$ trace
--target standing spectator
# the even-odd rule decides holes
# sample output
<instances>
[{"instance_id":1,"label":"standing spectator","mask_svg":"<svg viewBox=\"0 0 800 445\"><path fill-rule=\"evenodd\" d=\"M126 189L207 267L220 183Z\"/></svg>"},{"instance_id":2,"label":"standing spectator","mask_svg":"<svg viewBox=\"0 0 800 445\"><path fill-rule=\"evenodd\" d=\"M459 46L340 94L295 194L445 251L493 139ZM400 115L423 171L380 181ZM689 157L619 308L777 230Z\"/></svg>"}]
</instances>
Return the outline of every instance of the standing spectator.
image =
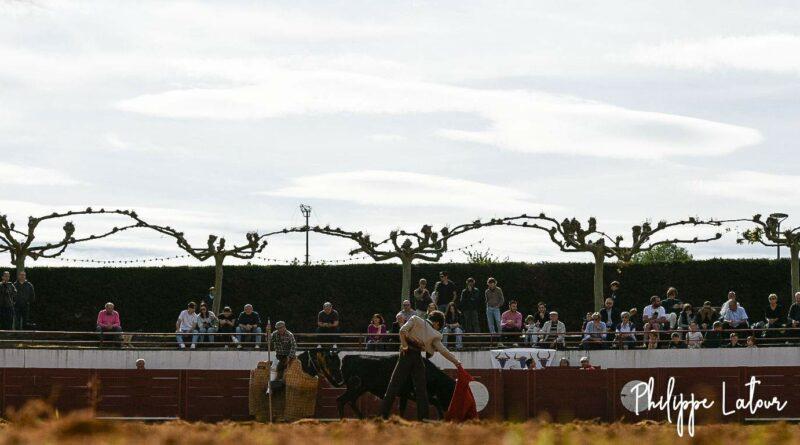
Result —
<instances>
[{"instance_id":1,"label":"standing spectator","mask_svg":"<svg viewBox=\"0 0 800 445\"><path fill-rule=\"evenodd\" d=\"M279 321L275 324L276 330L270 335L270 340L275 350L276 357L278 361L276 372L277 376L277 380L282 380L289 361L295 358L297 346L296 341L292 333L287 329L284 321Z\"/></svg>"},{"instance_id":2,"label":"standing spectator","mask_svg":"<svg viewBox=\"0 0 800 445\"><path fill-rule=\"evenodd\" d=\"M764 334L764 337L779 337L780 335L777 329L785 327L784 321L787 315L783 306L778 301L777 295L773 293L768 296L768 305L763 312L767 330Z\"/></svg>"},{"instance_id":3,"label":"standing spectator","mask_svg":"<svg viewBox=\"0 0 800 445\"><path fill-rule=\"evenodd\" d=\"M472 333L480 332L480 326L478 313L481 303L480 293L479 289L475 286L475 279L471 277L467 279L466 288L462 290L458 306L462 312L464 319L464 328L465 332Z\"/></svg>"},{"instance_id":4,"label":"standing spectator","mask_svg":"<svg viewBox=\"0 0 800 445\"><path fill-rule=\"evenodd\" d=\"M374 351L379 349L380 343L384 340L387 329L383 318L381 314L376 313L373 316L367 330L368 335L366 349Z\"/></svg>"},{"instance_id":5,"label":"standing spectator","mask_svg":"<svg viewBox=\"0 0 800 445\"><path fill-rule=\"evenodd\" d=\"M489 331L492 334L500 333L501 329L501 314L500 309L505 301L502 289L497 284L495 278L491 277L487 281L487 288L485 291L485 298L487 319Z\"/></svg>"},{"instance_id":6,"label":"standing spectator","mask_svg":"<svg viewBox=\"0 0 800 445\"><path fill-rule=\"evenodd\" d=\"M719 312L720 318L723 318L724 316L727 312L730 306L731 301L737 301L737 296L735 292L730 290L727 296L727 299L721 307ZM741 307L741 305L737 306Z\"/></svg>"},{"instance_id":7,"label":"standing spectator","mask_svg":"<svg viewBox=\"0 0 800 445\"><path fill-rule=\"evenodd\" d=\"M389 333L392 334L388 339L387 343L391 345L399 345L399 340L398 336L401 328L407 321L404 316L402 312L397 312L395 321L392 324Z\"/></svg>"},{"instance_id":8,"label":"standing spectator","mask_svg":"<svg viewBox=\"0 0 800 445\"><path fill-rule=\"evenodd\" d=\"M565 324L558 319L559 315L556 311L551 311L549 314L549 319L540 329L539 343L540 347L561 350L566 348L565 341L565 335L566 331Z\"/></svg>"},{"instance_id":9,"label":"standing spectator","mask_svg":"<svg viewBox=\"0 0 800 445\"><path fill-rule=\"evenodd\" d=\"M610 298L607 298L604 303L604 307L600 311L601 320L605 323L609 330L613 332L620 321L620 310L614 307L614 300Z\"/></svg>"},{"instance_id":10,"label":"standing spectator","mask_svg":"<svg viewBox=\"0 0 800 445\"><path fill-rule=\"evenodd\" d=\"M794 301L790 307L787 318L789 328L794 328L794 330L789 332L789 336L800 337L800 292L797 292L794 296Z\"/></svg>"},{"instance_id":11,"label":"standing spectator","mask_svg":"<svg viewBox=\"0 0 800 445\"><path fill-rule=\"evenodd\" d=\"M630 319L630 313L626 311L621 313L621 320L616 329L616 341L620 349L631 349L635 347L636 337L636 328Z\"/></svg>"},{"instance_id":12,"label":"standing spectator","mask_svg":"<svg viewBox=\"0 0 800 445\"><path fill-rule=\"evenodd\" d=\"M681 312L678 318L678 328L682 330L687 330L689 327L689 325L697 320L697 315L693 309L692 305L689 303L685 303Z\"/></svg>"},{"instance_id":13,"label":"standing spectator","mask_svg":"<svg viewBox=\"0 0 800 445\"><path fill-rule=\"evenodd\" d=\"M722 322L717 321L712 324L712 331L705 334L705 338L703 346L707 348L717 348L721 347L724 340L724 333L722 329Z\"/></svg>"},{"instance_id":14,"label":"standing spectator","mask_svg":"<svg viewBox=\"0 0 800 445\"><path fill-rule=\"evenodd\" d=\"M700 329L705 330L711 329L714 323L718 320L719 316L716 311L711 305L711 301L705 301L702 308L698 310L696 321L698 322Z\"/></svg>"},{"instance_id":15,"label":"standing spectator","mask_svg":"<svg viewBox=\"0 0 800 445\"><path fill-rule=\"evenodd\" d=\"M201 303L201 305L204 304L208 306L209 307L213 307L214 293L215 289L213 286L208 289L208 294L200 299Z\"/></svg>"},{"instance_id":16,"label":"standing spectator","mask_svg":"<svg viewBox=\"0 0 800 445\"><path fill-rule=\"evenodd\" d=\"M522 314L517 310L518 304L516 300L511 300L509 303L509 309L502 314L501 319L501 329L504 334L507 334L503 337L510 338L515 347L517 345L516 341L520 338L522 332L523 322Z\"/></svg>"},{"instance_id":17,"label":"standing spectator","mask_svg":"<svg viewBox=\"0 0 800 445\"><path fill-rule=\"evenodd\" d=\"M419 280L419 284L418 288L413 291L413 299L414 303L413 305L416 311L416 315L427 319L427 308L429 304L433 301L427 288L427 280L423 278Z\"/></svg>"},{"instance_id":18,"label":"standing spectator","mask_svg":"<svg viewBox=\"0 0 800 445\"><path fill-rule=\"evenodd\" d=\"M104 333L109 332L113 332L117 333L122 332L120 317L118 312L114 310L114 304L110 302L105 304L105 308L98 313L96 324L96 330L100 335L100 343L103 344L106 336ZM120 337L117 335L107 336L112 339L118 341Z\"/></svg>"},{"instance_id":19,"label":"standing spectator","mask_svg":"<svg viewBox=\"0 0 800 445\"><path fill-rule=\"evenodd\" d=\"M436 283L434 292L437 296L435 301L440 311L445 312L447 304L454 301L457 305L457 284L449 279L449 273L446 271L441 271L439 275L440 281Z\"/></svg>"},{"instance_id":20,"label":"standing spectator","mask_svg":"<svg viewBox=\"0 0 800 445\"><path fill-rule=\"evenodd\" d=\"M524 322L525 334L525 344L530 346L535 347L538 342L538 337L539 327L537 324L533 315L527 315Z\"/></svg>"},{"instance_id":21,"label":"standing spectator","mask_svg":"<svg viewBox=\"0 0 800 445\"><path fill-rule=\"evenodd\" d=\"M205 341L214 344L214 334L219 330L219 321L217 317L213 312L208 310L208 308L205 304L201 304L197 317L196 326L197 333L194 337L192 343L201 343Z\"/></svg>"},{"instance_id":22,"label":"standing spectator","mask_svg":"<svg viewBox=\"0 0 800 445\"><path fill-rule=\"evenodd\" d=\"M221 334L226 334L228 335L220 336L222 340L227 343L229 339L238 344L238 339L235 335L231 335L235 332L235 326L237 318L232 312L231 308L228 306L224 306L222 313L218 317L219 328L218 332ZM229 345L225 344L225 348L227 349Z\"/></svg>"},{"instance_id":23,"label":"standing spectator","mask_svg":"<svg viewBox=\"0 0 800 445\"><path fill-rule=\"evenodd\" d=\"M402 307L400 312L398 313L402 315L405 320L411 319L409 318L413 315L415 315L415 311L412 308L412 306L410 300L404 300L402 303Z\"/></svg>"},{"instance_id":24,"label":"standing spectator","mask_svg":"<svg viewBox=\"0 0 800 445\"><path fill-rule=\"evenodd\" d=\"M745 346L743 344L739 342L739 337L737 333L736 332L732 332L729 337L729 342L727 342L721 347L728 348L740 348ZM728 310L732 309L730 306Z\"/></svg>"},{"instance_id":25,"label":"standing spectator","mask_svg":"<svg viewBox=\"0 0 800 445\"><path fill-rule=\"evenodd\" d=\"M729 305L723 317L723 327L726 329L743 329L749 327L748 322L748 317L743 307L739 306L735 299L728 301Z\"/></svg>"},{"instance_id":26,"label":"standing spectator","mask_svg":"<svg viewBox=\"0 0 800 445\"><path fill-rule=\"evenodd\" d=\"M187 308L180 313L176 323L176 338L180 349L185 349L186 347L184 341L184 335L189 333L194 334L198 332L196 328L197 322L196 303L190 302L187 306ZM196 349L195 339L196 335L193 335L192 338L191 349Z\"/></svg>"},{"instance_id":27,"label":"standing spectator","mask_svg":"<svg viewBox=\"0 0 800 445\"><path fill-rule=\"evenodd\" d=\"M620 298L619 299L620 289L621 286L619 281L613 281L609 284L610 292L610 297L615 303L619 307L624 307Z\"/></svg>"},{"instance_id":28,"label":"standing spectator","mask_svg":"<svg viewBox=\"0 0 800 445\"><path fill-rule=\"evenodd\" d=\"M673 332L671 335L671 340L668 345L668 349L686 349L687 345L685 344L681 338L680 334L677 332Z\"/></svg>"},{"instance_id":29,"label":"standing spectator","mask_svg":"<svg viewBox=\"0 0 800 445\"><path fill-rule=\"evenodd\" d=\"M338 342L338 337L334 335L324 335L327 334L337 334L339 331L340 320L338 311L334 310L331 302L325 302L323 305L323 310L318 313L317 320L317 333L322 335L318 342L323 343L332 343L335 349Z\"/></svg>"},{"instance_id":30,"label":"standing spectator","mask_svg":"<svg viewBox=\"0 0 800 445\"><path fill-rule=\"evenodd\" d=\"M585 349L605 349L605 342L607 335L607 327L603 321L602 323L599 312L592 313L592 322L588 323L585 328L582 343Z\"/></svg>"},{"instance_id":31,"label":"standing spectator","mask_svg":"<svg viewBox=\"0 0 800 445\"><path fill-rule=\"evenodd\" d=\"M541 301L537 303L537 312L533 314L534 320L535 325L536 323L537 328L541 328L549 319L549 314L547 311L545 303Z\"/></svg>"},{"instance_id":32,"label":"standing spectator","mask_svg":"<svg viewBox=\"0 0 800 445\"><path fill-rule=\"evenodd\" d=\"M16 296L16 290L14 286L10 281L10 272L4 271L0 280L0 330L12 330L14 323L14 311Z\"/></svg>"},{"instance_id":33,"label":"standing spectator","mask_svg":"<svg viewBox=\"0 0 800 445\"><path fill-rule=\"evenodd\" d=\"M463 340L462 318L462 314L456 306L455 302L451 302L447 304L447 309L445 313L445 325L442 332L443 336L443 342L447 347L448 341L448 334L452 333L455 334L456 340L456 345L455 347L458 351L462 349L463 345L462 338Z\"/></svg>"},{"instance_id":34,"label":"standing spectator","mask_svg":"<svg viewBox=\"0 0 800 445\"><path fill-rule=\"evenodd\" d=\"M689 330L686 334L686 341L688 349L700 349L704 340L703 334L699 331L699 327L696 321L692 321L689 325Z\"/></svg>"},{"instance_id":35,"label":"standing spectator","mask_svg":"<svg viewBox=\"0 0 800 445\"><path fill-rule=\"evenodd\" d=\"M17 281L14 285L16 292L16 298L14 310L14 325L16 330L24 330L29 322L30 306L35 300L35 293L34 286L26 278L26 271L22 271L18 273Z\"/></svg>"},{"instance_id":36,"label":"standing spectator","mask_svg":"<svg viewBox=\"0 0 800 445\"><path fill-rule=\"evenodd\" d=\"M660 325L662 325L661 330L668 321L665 309L661 304L660 296L652 296L650 300L651 304L645 307L643 311L643 321L648 324L651 320Z\"/></svg>"},{"instance_id":37,"label":"standing spectator","mask_svg":"<svg viewBox=\"0 0 800 445\"><path fill-rule=\"evenodd\" d=\"M239 315L237 321L237 325L235 329L238 339L237 349L242 349L242 342L251 337L255 337L255 350L260 348L262 330L261 325L262 321L258 312L254 311L252 304L246 304L243 311ZM251 334L246 337L242 334Z\"/></svg>"},{"instance_id":38,"label":"standing spectator","mask_svg":"<svg viewBox=\"0 0 800 445\"><path fill-rule=\"evenodd\" d=\"M677 288L671 287L666 291L666 298L661 302L666 312L666 316L670 325L670 329L675 329L677 325L678 317L683 308L683 304L678 298Z\"/></svg>"}]
</instances>

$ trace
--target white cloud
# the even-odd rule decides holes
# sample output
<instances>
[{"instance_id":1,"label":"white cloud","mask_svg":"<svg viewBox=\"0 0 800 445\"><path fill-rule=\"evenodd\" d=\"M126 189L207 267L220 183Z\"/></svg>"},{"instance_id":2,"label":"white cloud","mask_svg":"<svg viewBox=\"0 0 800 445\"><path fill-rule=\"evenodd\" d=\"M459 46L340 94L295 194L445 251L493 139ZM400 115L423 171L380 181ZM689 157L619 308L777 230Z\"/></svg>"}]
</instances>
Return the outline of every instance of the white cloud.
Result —
<instances>
[{"instance_id":1,"label":"white cloud","mask_svg":"<svg viewBox=\"0 0 800 445\"><path fill-rule=\"evenodd\" d=\"M493 145L515 151L535 153L554 153L622 158L660 158L668 156L710 156L730 153L739 148L761 143L761 133L754 129L684 116L633 110L593 101L532 91L484 90L424 82L393 80L371 76L337 72L299 72L275 70L267 74L269 81L258 84L228 88L202 88L182 89L143 95L118 102L117 107L121 110L159 117L231 120L255 120L284 116L344 113L381 114L401 114L451 112L473 113L488 120L487 128L478 130L442 129L437 133L445 138Z\"/></svg>"},{"instance_id":2,"label":"white cloud","mask_svg":"<svg viewBox=\"0 0 800 445\"><path fill-rule=\"evenodd\" d=\"M377 134L372 134L367 136L368 139L375 142L380 142L391 143L402 142L408 139L404 136L399 134L394 134L381 133Z\"/></svg>"},{"instance_id":3,"label":"white cloud","mask_svg":"<svg viewBox=\"0 0 800 445\"><path fill-rule=\"evenodd\" d=\"M0 177L0 184L7 185L36 186L72 186L84 184L83 182L77 180L62 172L53 169L19 165L4 163L0 163L0 169L3 173Z\"/></svg>"},{"instance_id":4,"label":"white cloud","mask_svg":"<svg viewBox=\"0 0 800 445\"><path fill-rule=\"evenodd\" d=\"M785 73L800 73L800 35L786 34L767 34L761 35L716 37L700 40L680 40L654 45L639 45L627 56L635 63L650 66L702 70L733 69Z\"/></svg>"},{"instance_id":5,"label":"white cloud","mask_svg":"<svg viewBox=\"0 0 800 445\"><path fill-rule=\"evenodd\" d=\"M783 175L751 171L735 171L717 175L714 179L698 179L690 182L689 186L693 191L710 196L742 200L767 205L778 205L785 206L800 201L800 176L792 175Z\"/></svg>"},{"instance_id":6,"label":"white cloud","mask_svg":"<svg viewBox=\"0 0 800 445\"><path fill-rule=\"evenodd\" d=\"M472 181L410 172L375 170L323 174L293 178L290 185L276 190L261 192L260 194L282 197L322 199L351 201L364 206L414 207L446 207L476 209L485 211L515 213L557 209L557 206L529 202L530 196L512 188L498 186Z\"/></svg>"}]
</instances>

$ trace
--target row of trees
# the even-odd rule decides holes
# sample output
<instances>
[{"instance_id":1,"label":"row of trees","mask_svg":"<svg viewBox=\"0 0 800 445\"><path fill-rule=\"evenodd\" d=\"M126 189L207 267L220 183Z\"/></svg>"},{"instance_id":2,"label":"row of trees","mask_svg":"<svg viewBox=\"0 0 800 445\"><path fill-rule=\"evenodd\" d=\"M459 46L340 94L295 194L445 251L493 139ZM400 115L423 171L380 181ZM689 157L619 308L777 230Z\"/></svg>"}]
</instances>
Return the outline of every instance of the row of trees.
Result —
<instances>
[{"instance_id":1,"label":"row of trees","mask_svg":"<svg viewBox=\"0 0 800 445\"><path fill-rule=\"evenodd\" d=\"M200 261L215 260L215 295L213 311L219 312L222 296L223 265L226 258L252 259L266 248L268 237L296 232L312 232L351 240L358 246L350 251L350 255L365 254L376 261L399 260L402 266L401 298L407 298L411 291L411 267L415 260L438 262L447 251L452 238L477 229L494 226L508 226L545 232L553 243L563 252L581 252L591 254L594 260L594 298L596 309L601 308L604 294L603 264L607 258L623 264L631 261L636 256L667 245L704 243L720 239L723 231L730 231L729 223L748 222L752 226L741 233L737 242L787 247L790 251L792 293L800 291L800 227L780 231L779 221L772 217L764 219L759 215L746 219L721 220L690 218L671 222L661 221L655 224L648 222L633 226L629 237L614 235L598 230L596 218L589 218L585 225L575 218L560 220L543 214L479 220L436 231L429 225L424 225L418 233L394 229L386 239L375 241L364 231L349 231L328 226L305 226L283 229L266 233L250 232L245 235L245 243L230 246L224 239L211 233L204 245L192 245L182 232L169 226L161 226L147 222L133 210L95 210L88 208L84 210L61 212L39 217L29 216L27 227L19 228L4 215L0 215L0 252L8 252L12 263L18 271L24 270L26 259L55 258L63 254L70 245L103 238L134 228L147 228L174 239L178 247ZM75 236L75 225L69 220L63 226L63 236L59 241L42 243L36 241L36 232L41 223L87 215L109 215L119 218L122 223L98 234ZM678 228L714 227L715 233L710 236L683 237L673 235Z\"/></svg>"}]
</instances>

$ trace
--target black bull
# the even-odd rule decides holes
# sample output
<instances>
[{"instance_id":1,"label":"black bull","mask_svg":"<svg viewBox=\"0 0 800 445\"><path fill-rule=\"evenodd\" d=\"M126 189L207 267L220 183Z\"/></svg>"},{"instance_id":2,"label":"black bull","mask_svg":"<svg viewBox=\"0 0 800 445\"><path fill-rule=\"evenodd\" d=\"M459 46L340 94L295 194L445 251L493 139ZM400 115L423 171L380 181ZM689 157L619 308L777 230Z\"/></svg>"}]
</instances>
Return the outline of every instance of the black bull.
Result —
<instances>
[{"instance_id":1,"label":"black bull","mask_svg":"<svg viewBox=\"0 0 800 445\"><path fill-rule=\"evenodd\" d=\"M347 355L341 360L337 352L323 349L316 349L301 353L298 357L302 364L305 372L311 375L321 375L334 387L346 386L346 392L337 398L337 404L340 417L344 417L344 407L349 404L358 417L364 417L356 403L363 394L368 392L382 399L385 394L399 355ZM434 405L441 419L448 407L455 388L455 381L437 367L428 359L424 359L426 370L426 378L429 403ZM408 378L399 394L400 400L400 413L404 414L408 399L415 400L412 380Z\"/></svg>"}]
</instances>

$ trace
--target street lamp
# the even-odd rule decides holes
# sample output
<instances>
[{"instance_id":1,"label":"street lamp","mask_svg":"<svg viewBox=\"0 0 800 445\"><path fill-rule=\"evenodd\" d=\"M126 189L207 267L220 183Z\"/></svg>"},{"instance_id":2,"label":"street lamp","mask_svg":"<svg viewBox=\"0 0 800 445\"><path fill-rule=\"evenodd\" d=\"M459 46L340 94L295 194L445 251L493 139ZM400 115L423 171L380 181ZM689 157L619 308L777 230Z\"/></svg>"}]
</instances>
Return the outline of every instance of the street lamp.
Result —
<instances>
[{"instance_id":1,"label":"street lamp","mask_svg":"<svg viewBox=\"0 0 800 445\"><path fill-rule=\"evenodd\" d=\"M309 233L310 229L309 224L309 219L312 210L311 206L306 205L304 204L300 204L300 208L301 212L305 218L306 222L305 226L306 232L306 244L305 265L308 266L309 264Z\"/></svg>"},{"instance_id":2,"label":"street lamp","mask_svg":"<svg viewBox=\"0 0 800 445\"><path fill-rule=\"evenodd\" d=\"M773 213L769 215L776 220L777 220L777 231L779 237L780 235L780 228L781 222L788 218L788 215L784 213ZM778 243L777 248L777 258L779 261L781 257L780 252L780 246Z\"/></svg>"}]
</instances>

